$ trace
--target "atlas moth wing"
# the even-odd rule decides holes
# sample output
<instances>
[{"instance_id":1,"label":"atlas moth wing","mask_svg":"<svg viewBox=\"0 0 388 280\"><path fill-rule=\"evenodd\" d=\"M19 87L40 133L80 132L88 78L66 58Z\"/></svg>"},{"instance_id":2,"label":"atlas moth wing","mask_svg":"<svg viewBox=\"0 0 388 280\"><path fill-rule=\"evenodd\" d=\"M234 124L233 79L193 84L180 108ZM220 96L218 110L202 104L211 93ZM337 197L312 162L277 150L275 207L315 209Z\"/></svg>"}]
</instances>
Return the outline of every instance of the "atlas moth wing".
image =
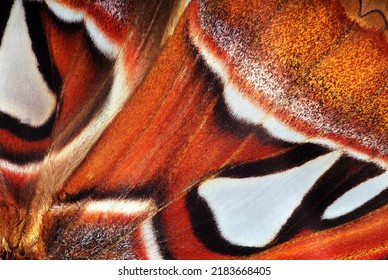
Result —
<instances>
[{"instance_id":1,"label":"atlas moth wing","mask_svg":"<svg viewBox=\"0 0 388 280\"><path fill-rule=\"evenodd\" d=\"M0 96L12 106L1 107L3 115L12 117L3 119L0 130L1 152L1 168L3 180L4 200L9 213L2 235L5 244L3 250L17 255L21 252L34 257L42 257L37 250L37 242L40 233L41 217L51 205L64 180L68 177L82 160L141 81L174 25L180 10L179 1L153 1L146 4L134 1L17 1L3 1L1 33L2 34L1 51L3 61L1 71L3 77L12 77L14 79L2 80L1 85L5 93ZM29 95L13 95L9 91L15 89L22 93L31 88L36 90ZM19 228L13 229L7 224L19 223ZM26 106L33 95L33 107ZM27 67L19 62L26 59ZM14 43L23 41L25 44ZM21 53L19 59L16 53Z\"/></svg>"},{"instance_id":2,"label":"atlas moth wing","mask_svg":"<svg viewBox=\"0 0 388 280\"><path fill-rule=\"evenodd\" d=\"M357 26L337 1L322 1L293 3L278 1L255 2L264 12L257 15L257 7L245 5L239 2L192 1L179 25L139 88L128 101L86 159L66 183L61 207L51 209L47 218L61 220L61 215L76 205L93 201L93 207L87 207L84 215L57 228L47 222L46 237L55 236L49 246L50 257L60 257L61 240L70 241L70 236L60 231L63 226L81 232L85 225L104 232L103 224L117 223L116 217L110 220L101 206L126 205L118 214L133 220L135 215L139 220L127 223L119 238L92 256L104 256L125 244L131 247L132 258L230 259L254 258L384 258L388 253L380 244L386 240L386 226L382 219L386 213L386 170L384 149L378 146L368 146L369 142L386 143L378 124L383 122L385 81L384 58L368 54L386 54L381 33ZM344 129L338 131L335 123L324 132L307 118L321 110L332 118L331 107L344 98L342 105L348 106L347 93L359 97L360 87L382 107L376 112L379 121L370 123L371 134L361 134L358 140L350 132L365 125L346 109L335 117ZM320 99L337 93L335 101L305 111L303 115L293 115L287 105L302 106L312 98L308 90L319 93ZM277 94L290 94L289 101L286 97L278 104L263 92L268 88ZM369 56L358 60L344 50L350 47L356 54L362 48ZM354 75L349 59L359 66L360 82ZM329 75L342 61L343 76ZM89 221L99 208L98 217L105 219L102 224ZM363 116L368 117L371 110L360 105ZM141 214L130 211L134 205L140 205ZM321 242L324 250L320 251L310 249ZM301 96L294 93L298 87L307 92ZM357 87L350 87L348 79L358 81ZM363 71L364 67L371 71L371 78ZM366 78L371 89L362 86ZM358 49L359 40L368 42ZM253 82L259 83L260 91L254 88ZM302 28L307 19L310 28ZM259 74L266 79L252 79ZM270 68L260 72L258 66ZM300 36L287 36L290 31ZM253 61L242 63L246 57ZM351 118L340 119L349 113ZM317 31L321 37L315 42Z\"/></svg>"},{"instance_id":3,"label":"atlas moth wing","mask_svg":"<svg viewBox=\"0 0 388 280\"><path fill-rule=\"evenodd\" d=\"M261 164L248 164L248 171L242 166L233 167L199 185L199 198L206 200L198 206L203 209L206 204L213 217L217 235L229 240L229 246L235 245L236 254L244 254L257 248L264 249L273 242L283 242L286 238L280 233L295 234L295 223L303 224L302 229L320 229L354 219L362 213L361 206L375 209L386 203L385 195L387 186L386 156L387 144L385 118L387 110L385 99L386 93L386 77L387 42L381 30L365 29L353 24L338 2L333 1L329 3L314 2L314 8L303 2L296 5L287 4L277 9L275 14L263 13L272 19L263 25L246 22L238 26L241 14L229 12L235 9L230 5L215 8L212 3L201 1L194 15L192 40L211 68L225 83L224 97L231 113L244 122L259 125L273 136L294 143L311 143L340 152L340 156L332 162L334 168L320 174L314 169L305 168L307 172L317 172L318 178L302 199L293 203L288 192L296 196L311 174L305 174L298 184L290 180L284 185L283 179L289 179L291 170L270 174L252 170L253 166L270 169ZM252 201L258 204L251 212L240 212L245 206L237 207L232 199L216 199L217 195L229 189L230 197L239 197L244 184L252 186L258 196L253 196L254 192L244 196L244 202ZM272 203L278 200L284 194L286 199L275 203L280 210L286 203L299 205L293 214L271 209ZM319 101L334 97L335 106L341 107L341 115L337 111L333 127L325 118L332 115L331 103ZM312 131L304 122L312 121L317 115L314 109L323 110L318 115L323 118L315 119L318 130ZM257 226L251 232L239 233L244 224ZM283 34L279 31L290 16L296 25L288 25ZM203 237L209 248L217 244L216 238ZM265 188L269 185L280 192L277 198ZM328 69L340 69L337 64L343 66L340 76L335 72L327 73ZM309 215L302 205L310 204L314 207ZM368 104L372 100L378 100L380 107L374 112L376 106ZM357 79L353 75L353 62L358 68ZM240 95L237 99L232 90L239 87ZM266 109L266 102L272 98L276 100ZM320 34L320 40L311 40L316 32ZM305 20L311 27L307 32L303 26ZM358 107L358 116L348 111ZM197 224L203 217L203 210L197 216ZM375 146L369 151L363 147L371 144ZM275 223L281 216L285 215L282 223ZM241 222L229 222L235 218L245 220ZM314 97L318 99L318 107L314 107ZM387 253L379 251L376 256L380 257ZM309 100L309 90L313 93L313 100ZM381 233L379 243L387 237ZM302 258L309 256L298 251ZM359 46L359 41L370 43ZM265 226L273 230L266 233ZM254 34L246 39L244 34ZM236 25L245 31L240 33ZM331 159L326 156L315 159ZM351 133L358 130L366 133ZM260 204L268 207L264 211ZM368 126L363 127L368 118ZM385 59L378 65L380 58ZM206 226L201 230L206 233ZM251 219L245 219L250 214Z\"/></svg>"},{"instance_id":4,"label":"atlas moth wing","mask_svg":"<svg viewBox=\"0 0 388 280\"><path fill-rule=\"evenodd\" d=\"M155 1L151 3L139 3L129 2L132 10L135 14L131 18L132 22L126 23L130 28L124 43L123 48L115 62L112 74L113 78L111 86L111 94L107 97L107 101L102 105L102 109L89 126L85 129L69 144L59 149L58 154L54 152L50 155L49 161L51 170L47 169L48 176L44 179L45 183L53 178L50 172L55 172L59 166L67 166L67 177L84 158L90 147L91 147L125 103L128 98L138 86L149 67L151 65L164 41L173 28L182 8L179 1ZM113 255L105 256L102 251L97 254L95 258L119 258L118 252L114 250ZM54 191L59 191L63 182L67 178L62 176L60 180L56 180L57 187ZM81 252L76 258L81 258L89 253L80 248ZM52 161L53 158L57 158L58 162L57 166L53 166ZM78 154L76 153L80 142L83 146ZM31 227L31 231L41 225L37 223ZM73 161L72 165L68 165L69 161ZM41 204L37 200L35 204ZM122 2L118 0L118 5ZM108 26L109 30L113 26ZM97 14L99 19L101 15ZM71 133L75 132L71 129ZM129 254L128 250L125 254Z\"/></svg>"},{"instance_id":5,"label":"atlas moth wing","mask_svg":"<svg viewBox=\"0 0 388 280\"><path fill-rule=\"evenodd\" d=\"M191 41L211 71L222 81L223 97L227 110L242 125L256 125L260 139L268 139L268 134L276 139L288 143L288 148L262 157L252 158L245 164L229 158L219 171L214 170L186 189L187 194L163 209L161 215L166 238L163 245L171 249L170 253L177 258L209 259L230 258L312 258L385 258L388 252L380 245L387 239L385 224L378 222L386 212L387 176L386 161L386 135L385 118L387 110L385 99L386 83L386 61L377 62L386 56L386 43L383 32L361 28L353 23L338 1L290 4L271 2L270 11L256 15L237 8L239 4L198 1L192 7L188 27ZM293 114L286 111L310 105L303 92L309 90L325 98L334 94L346 114L343 121L338 113L335 120L344 128L327 134L323 129L315 131L306 126L299 127L299 123L314 117L314 109L325 110L325 106L309 108L295 119ZM364 128L367 132L355 141L351 133L360 123L352 123L353 128L344 121L358 122L357 116L349 114L346 107L354 108L348 94L359 101L358 106L365 119L374 118L369 101L376 99L380 104L375 121L369 123L370 127ZM316 75L322 80L322 69L337 69L337 63L346 65L342 76L326 74L333 87L320 87L320 82L309 84ZM290 94L285 101L265 107L271 95ZM356 63L360 80L354 79L351 64ZM309 241L313 247L322 241L324 249L320 251L309 249ZM250 146L240 146L233 156L237 156ZM376 142L375 151L361 147ZM257 144L247 153L253 155L261 146ZM358 48L352 49L367 38L369 43ZM320 33L320 41L313 40L315 33ZM180 176L187 177L188 170L183 170ZM310 30L303 28L307 18ZM208 145L200 154L208 154ZM364 83L375 79L376 84ZM345 55L351 49L356 53ZM331 123L318 122L317 126ZM360 216L375 210L366 217ZM336 88L342 83L348 86ZM347 87L354 82L357 86ZM330 109L325 113L332 116ZM177 188L175 181L171 188ZM349 233L352 237L344 240ZM369 92L359 89L368 88ZM260 16L266 19L260 22Z\"/></svg>"},{"instance_id":6,"label":"atlas moth wing","mask_svg":"<svg viewBox=\"0 0 388 280\"><path fill-rule=\"evenodd\" d=\"M212 69L224 80L225 88L224 93L230 112L242 121L259 125L278 138L295 143L313 143L341 153L340 157L331 162L337 171L341 168L342 174L330 169L320 175L303 200L295 202L288 198L276 204L280 210L286 202L299 207L311 203L314 207L310 220L302 228L321 229L329 225L333 226L350 219L354 219L361 206L375 209L384 204L387 185L386 156L387 144L385 120L387 109L385 103L380 103L375 120L362 129L364 135L358 132L352 135L352 130L357 130L364 125L363 121L374 117L372 113L375 107L368 107L371 99L383 102L386 90L385 79L387 60L378 65L379 60L387 55L386 42L383 32L369 29L360 29L358 25L349 28L348 16L336 2L324 3L317 1L313 8L304 2L297 5L286 4L275 13L265 27L247 23L243 32L236 31L234 23L238 24L241 16L234 13L228 13L230 5L214 8L211 3L201 1L194 16L192 39ZM264 249L273 242L285 241L281 231L294 234L292 228L296 222L303 224L308 216L305 208L293 219L292 214L271 209L272 203L258 196L266 194L272 202L276 201L270 191L260 189L272 184L271 188L280 192L279 197L290 192L297 196L297 192L308 182L310 174L303 175L303 182L296 183L290 180L283 186L282 178L289 178L291 170L270 175L251 170L254 165L249 164L249 173L241 166L234 167L200 184L198 191L200 198L208 202L200 204L201 210L207 204L215 220L217 235L229 240L229 245L237 245L236 254L243 254L260 247ZM336 107L340 105L344 119L337 113L333 127L324 119L316 119L319 131L309 131L308 125L298 126L300 122L310 121L317 116L315 110L327 110L318 114L332 115L332 109L324 102L317 102L322 105L316 108L308 99L308 91L314 92L313 98L334 98ZM255 212L239 212L244 206L238 207L233 203L234 199L216 199L217 195L229 189L230 196L239 197L243 184L255 186L256 197L252 198L253 193L243 196L245 204L251 201L268 207L264 210L260 206L252 207ZM291 15L296 26L288 25L283 36L278 29ZM239 234L243 224L253 225L256 219L256 226L251 233ZM239 86L244 97L230 98L233 83L235 88ZM327 69L338 69L337 64L347 65L340 74L326 73ZM349 113L348 108L355 108L354 100L358 100L358 115ZM352 62L359 67L358 80L353 77ZM252 218L242 222L230 222L234 217L243 219L249 214ZM319 32L321 41L311 40L310 33ZM311 30L305 31L302 23L305 19L312 26ZM270 109L263 107L270 98L276 98ZM258 38L244 38L242 34L258 34ZM375 143L374 151L368 151L363 147ZM207 239L207 246L214 246L216 239ZM358 46L358 41L368 42L355 50L353 44ZM274 224L284 214L284 223ZM329 197L333 194L340 197L335 202ZM235 80L241 77L248 85L241 86L240 80ZM264 224L273 230L267 233ZM382 233L379 240L383 240L387 237ZM376 257L385 256L380 250ZM234 206L235 216L229 211ZM327 26L327 17L333 26ZM369 93L361 89L368 86ZM293 119L296 110L299 117ZM325 210L319 209L327 206L334 203ZM256 31L249 33L250 26ZM322 15L315 14L317 8ZM215 14L219 15L225 20L220 20ZM243 246L247 250L238 252ZM259 99L259 106L253 106ZM286 101L281 101L283 93ZM327 194L319 193L319 188ZM318 79L323 79L315 83L311 82ZM341 89L341 84L348 85ZM342 23L341 27L337 26L338 22ZM298 35L290 37L289 33ZM310 45L302 45L307 41ZM239 175L235 178L237 169ZM272 34L277 36L265 37ZM328 7L333 10L327 12ZM349 54L350 49L355 52Z\"/></svg>"},{"instance_id":7,"label":"atlas moth wing","mask_svg":"<svg viewBox=\"0 0 388 280\"><path fill-rule=\"evenodd\" d=\"M41 3L17 1L2 1L1 50L1 121L0 130L1 152L1 167L3 202L5 208L2 238L2 249L11 254L17 249L21 236L27 213L36 185L43 160L50 148L53 128L61 95L62 83L61 77L51 55L41 13ZM14 229L13 224L20 225Z\"/></svg>"},{"instance_id":8,"label":"atlas moth wing","mask_svg":"<svg viewBox=\"0 0 388 280\"><path fill-rule=\"evenodd\" d=\"M192 37L208 61L210 66L227 84L231 84L251 103L255 105L265 113L256 112L256 118L244 116L244 110L234 110L238 117L250 123L259 123L270 130L275 121L290 127L289 132L279 136L294 141L314 141L331 146L350 150L378 161L384 161L387 148L385 112L387 49L386 39L381 31L361 27L352 21L339 2L333 1L326 5L320 5L322 16L315 18L316 14L303 1L298 5L283 5L273 12L273 17L263 25L255 24L255 17L247 18L242 27L236 27L241 16L225 3L221 8L214 9L212 5L205 1L200 3L197 17L190 26ZM296 12L298 8L302 9L294 15L315 28L307 29L300 25L291 25L285 30L275 30L270 26L279 26L287 20L291 11ZM320 35L317 41L310 40L308 47L301 38L310 39L318 31ZM272 132L281 134L285 129L280 128ZM271 113L271 118L267 116L267 112ZM249 65L256 65L253 70ZM289 32L295 35L290 37Z\"/></svg>"}]
</instances>

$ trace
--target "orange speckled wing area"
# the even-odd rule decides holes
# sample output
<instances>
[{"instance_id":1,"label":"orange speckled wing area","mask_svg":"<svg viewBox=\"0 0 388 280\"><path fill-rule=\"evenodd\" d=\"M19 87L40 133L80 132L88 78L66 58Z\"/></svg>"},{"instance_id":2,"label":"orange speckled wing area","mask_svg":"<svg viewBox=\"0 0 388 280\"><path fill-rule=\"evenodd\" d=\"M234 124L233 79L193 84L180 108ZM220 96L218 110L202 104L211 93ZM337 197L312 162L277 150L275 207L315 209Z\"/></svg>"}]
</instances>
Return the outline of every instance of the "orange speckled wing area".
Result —
<instances>
[{"instance_id":1,"label":"orange speckled wing area","mask_svg":"<svg viewBox=\"0 0 388 280\"><path fill-rule=\"evenodd\" d=\"M229 10L234 4L225 2L215 6L212 1L202 1L193 12L193 19L190 25L192 37L205 49L219 59L231 81L254 103L308 138L318 137L332 141L385 161L388 148L386 133L387 129L387 115L386 106L387 86L386 81L388 73L386 67L388 60L387 40L381 30L363 28L350 19L339 1L316 1L280 2L277 8L263 14L271 19L261 21L252 16L243 22L243 26L239 26L240 15ZM254 71L249 65L255 65Z\"/></svg>"},{"instance_id":2,"label":"orange speckled wing area","mask_svg":"<svg viewBox=\"0 0 388 280\"><path fill-rule=\"evenodd\" d=\"M79 1L48 0L41 2L29 1L23 6L27 12L36 9L51 61L60 80L54 119L48 134L34 141L21 138L13 128L0 129L1 157L33 151L40 154L40 161L29 159L1 169L0 193L1 229L3 258L90 259L382 259L388 258L387 200L388 190L387 152L388 148L387 127L388 53L386 1L341 0L287 1L282 0L264 1L193 0L189 4L171 1ZM37 114L15 110L15 115L24 117L27 113L39 121ZM44 79L49 85L54 76L46 75ZM33 164L37 171L27 173ZM3 134L13 138L3 141ZM24 171L22 177L15 170Z\"/></svg>"}]
</instances>

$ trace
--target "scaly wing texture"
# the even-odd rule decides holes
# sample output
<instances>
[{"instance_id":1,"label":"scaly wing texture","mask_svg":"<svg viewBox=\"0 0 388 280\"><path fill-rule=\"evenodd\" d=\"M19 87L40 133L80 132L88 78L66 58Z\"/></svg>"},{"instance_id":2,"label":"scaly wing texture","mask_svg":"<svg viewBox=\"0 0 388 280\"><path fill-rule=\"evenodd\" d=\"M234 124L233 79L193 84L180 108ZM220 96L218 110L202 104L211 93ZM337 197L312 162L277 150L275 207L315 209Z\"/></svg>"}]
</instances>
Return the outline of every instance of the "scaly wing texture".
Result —
<instances>
[{"instance_id":1,"label":"scaly wing texture","mask_svg":"<svg viewBox=\"0 0 388 280\"><path fill-rule=\"evenodd\" d=\"M99 259L379 259L388 257L387 199L388 175L387 169L388 77L387 1L330 0L298 1L240 1L194 0L189 3L168 1L31 1L7 1L1 3L0 36L0 106L1 206L0 233L4 258Z\"/></svg>"}]
</instances>

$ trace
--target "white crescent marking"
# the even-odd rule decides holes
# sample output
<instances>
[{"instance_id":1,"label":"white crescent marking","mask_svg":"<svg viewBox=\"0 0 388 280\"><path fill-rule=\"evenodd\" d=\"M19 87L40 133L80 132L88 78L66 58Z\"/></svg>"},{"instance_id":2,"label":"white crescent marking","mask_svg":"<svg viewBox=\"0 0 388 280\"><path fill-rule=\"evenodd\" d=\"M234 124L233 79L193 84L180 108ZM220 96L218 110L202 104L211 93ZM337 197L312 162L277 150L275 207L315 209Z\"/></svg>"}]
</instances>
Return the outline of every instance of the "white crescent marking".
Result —
<instances>
[{"instance_id":1,"label":"white crescent marking","mask_svg":"<svg viewBox=\"0 0 388 280\"><path fill-rule=\"evenodd\" d=\"M388 188L388 172L387 172L366 181L351 189L344 194L336 200L326 209L322 216L323 219L334 219L349 213L355 210L378 195L383 191Z\"/></svg>"},{"instance_id":2,"label":"white crescent marking","mask_svg":"<svg viewBox=\"0 0 388 280\"><path fill-rule=\"evenodd\" d=\"M32 48L32 43L28 31L24 10L21 1L15 1L6 27L0 48L0 110L23 123L33 127L38 127L46 123L53 113L56 107L56 96L51 92L38 68L38 62Z\"/></svg>"},{"instance_id":3,"label":"white crescent marking","mask_svg":"<svg viewBox=\"0 0 388 280\"><path fill-rule=\"evenodd\" d=\"M247 247L262 247L267 245L272 242L282 228L295 210L300 204L303 198L322 174L328 170L338 159L342 152L336 151L319 157L304 164L286 171L269 175L257 177L250 177L241 179L233 178L217 178L206 181L199 187L199 195L206 201L215 217L216 223L222 236L232 244Z\"/></svg>"}]
</instances>

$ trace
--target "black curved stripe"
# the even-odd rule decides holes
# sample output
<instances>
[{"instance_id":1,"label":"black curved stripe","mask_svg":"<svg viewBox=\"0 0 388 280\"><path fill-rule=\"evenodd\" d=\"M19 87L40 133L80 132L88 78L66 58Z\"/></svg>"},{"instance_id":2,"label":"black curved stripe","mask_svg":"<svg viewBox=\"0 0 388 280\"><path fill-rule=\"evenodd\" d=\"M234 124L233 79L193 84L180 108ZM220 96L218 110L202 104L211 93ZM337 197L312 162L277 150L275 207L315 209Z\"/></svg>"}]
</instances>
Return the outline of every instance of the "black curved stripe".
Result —
<instances>
[{"instance_id":1,"label":"black curved stripe","mask_svg":"<svg viewBox=\"0 0 388 280\"><path fill-rule=\"evenodd\" d=\"M100 184L92 188L83 190L75 194L67 195L67 197L60 201L61 203L76 204L80 203L87 200L98 200L111 199L115 200L122 199L151 199L155 200L158 204L162 205L163 201L166 199L162 192L161 183L158 181L153 181L147 183L143 185L137 185L136 188L129 188L128 185L119 185L111 190L102 189Z\"/></svg>"},{"instance_id":2,"label":"black curved stripe","mask_svg":"<svg viewBox=\"0 0 388 280\"><path fill-rule=\"evenodd\" d=\"M51 58L45 31L43 28L41 18L39 13L42 8L42 4L35 2L25 2L24 4L27 24L30 38L32 42L32 48L38 61L39 69L51 91L57 95L57 98L61 92L62 86L62 80L60 76L59 72L56 66L53 62Z\"/></svg>"},{"instance_id":3,"label":"black curved stripe","mask_svg":"<svg viewBox=\"0 0 388 280\"><path fill-rule=\"evenodd\" d=\"M153 227L157 242L159 246L158 247L161 255L163 259L168 260L174 260L176 259L170 250L168 244L168 240L165 227L163 221L162 213L160 212L159 212L153 217L152 222L152 227Z\"/></svg>"},{"instance_id":4,"label":"black curved stripe","mask_svg":"<svg viewBox=\"0 0 388 280\"><path fill-rule=\"evenodd\" d=\"M13 0L4 0L0 1L0 47L1 45L1 44L4 33L10 14L11 9L13 4Z\"/></svg>"},{"instance_id":5,"label":"black curved stripe","mask_svg":"<svg viewBox=\"0 0 388 280\"><path fill-rule=\"evenodd\" d=\"M0 147L0 158L11 162L15 164L17 164L21 166L33 162L37 162L42 161L46 154L46 150L40 149L27 152L20 153L18 152L13 152L6 149L1 149Z\"/></svg>"},{"instance_id":6,"label":"black curved stripe","mask_svg":"<svg viewBox=\"0 0 388 280\"><path fill-rule=\"evenodd\" d=\"M38 141L48 137L51 133L56 117L54 113L47 122L43 125L39 127L35 128L28 125L22 123L17 119L10 116L8 114L0 113L0 127L9 131L20 138L26 141Z\"/></svg>"},{"instance_id":7,"label":"black curved stripe","mask_svg":"<svg viewBox=\"0 0 388 280\"><path fill-rule=\"evenodd\" d=\"M292 168L300 166L309 161L315 158L330 152L330 150L321 146L315 144L307 143L303 144L284 153L270 158L248 163L238 165L230 167L225 169L220 173L218 177L238 178L255 177L269 175L275 173L281 172Z\"/></svg>"}]
</instances>

